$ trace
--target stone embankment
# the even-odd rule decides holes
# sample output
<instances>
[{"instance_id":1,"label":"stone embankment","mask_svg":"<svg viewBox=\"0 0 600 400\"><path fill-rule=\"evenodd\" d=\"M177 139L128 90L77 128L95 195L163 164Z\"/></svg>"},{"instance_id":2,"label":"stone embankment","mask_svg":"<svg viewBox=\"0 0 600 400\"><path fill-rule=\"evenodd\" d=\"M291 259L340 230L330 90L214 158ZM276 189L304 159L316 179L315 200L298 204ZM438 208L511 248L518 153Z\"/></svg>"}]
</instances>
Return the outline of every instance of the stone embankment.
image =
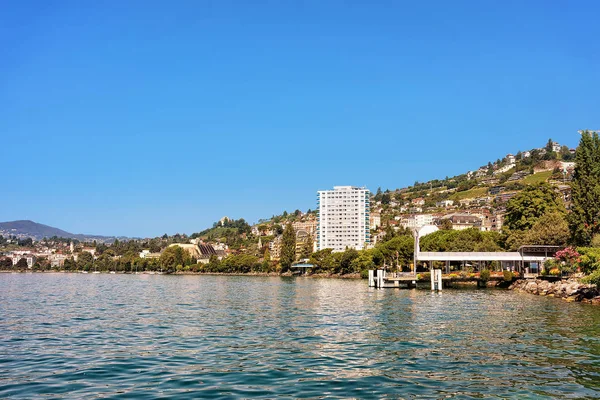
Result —
<instances>
[{"instance_id":1,"label":"stone embankment","mask_svg":"<svg viewBox=\"0 0 600 400\"><path fill-rule=\"evenodd\" d=\"M538 295L562 298L567 301L574 301L583 302L600 305L600 289L594 285L580 283L576 280L563 280L554 282L550 282L545 280L516 280L509 288L509 290L516 290Z\"/></svg>"}]
</instances>

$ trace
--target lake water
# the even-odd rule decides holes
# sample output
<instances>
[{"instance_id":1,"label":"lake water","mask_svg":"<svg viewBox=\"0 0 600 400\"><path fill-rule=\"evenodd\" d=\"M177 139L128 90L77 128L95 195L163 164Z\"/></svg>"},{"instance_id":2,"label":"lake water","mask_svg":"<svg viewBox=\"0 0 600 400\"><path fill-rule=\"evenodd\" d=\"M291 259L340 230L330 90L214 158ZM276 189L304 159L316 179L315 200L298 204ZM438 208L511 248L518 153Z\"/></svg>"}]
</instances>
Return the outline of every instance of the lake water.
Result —
<instances>
[{"instance_id":1,"label":"lake water","mask_svg":"<svg viewBox=\"0 0 600 400\"><path fill-rule=\"evenodd\" d=\"M600 307L498 290L447 290L437 295L425 290L369 289L366 281L300 278L258 277L75 274L0 274L0 398L251 398L264 397L315 398L319 397L392 398L600 398Z\"/></svg>"}]
</instances>

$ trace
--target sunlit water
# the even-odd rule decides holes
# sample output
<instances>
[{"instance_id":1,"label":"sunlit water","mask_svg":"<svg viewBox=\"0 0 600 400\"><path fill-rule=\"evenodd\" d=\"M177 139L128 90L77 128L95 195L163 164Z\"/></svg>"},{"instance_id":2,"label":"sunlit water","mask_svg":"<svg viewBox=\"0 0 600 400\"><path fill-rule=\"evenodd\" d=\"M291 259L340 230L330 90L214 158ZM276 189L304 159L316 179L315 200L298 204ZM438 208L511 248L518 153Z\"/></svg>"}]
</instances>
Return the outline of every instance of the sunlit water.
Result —
<instances>
[{"instance_id":1,"label":"sunlit water","mask_svg":"<svg viewBox=\"0 0 600 400\"><path fill-rule=\"evenodd\" d=\"M498 290L448 290L436 295L424 290L368 289L366 281L295 278L77 274L0 274L0 398L271 398L275 397L436 398L510 397L519 398L600 398L600 307Z\"/></svg>"}]
</instances>

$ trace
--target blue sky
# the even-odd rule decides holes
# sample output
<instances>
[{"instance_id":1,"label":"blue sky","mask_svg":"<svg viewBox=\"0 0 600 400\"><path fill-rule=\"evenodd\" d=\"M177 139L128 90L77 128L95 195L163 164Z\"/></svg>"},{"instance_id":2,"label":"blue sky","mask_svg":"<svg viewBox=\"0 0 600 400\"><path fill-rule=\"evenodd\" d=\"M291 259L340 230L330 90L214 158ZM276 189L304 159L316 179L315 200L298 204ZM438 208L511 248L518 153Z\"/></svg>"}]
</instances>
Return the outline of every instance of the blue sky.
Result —
<instances>
[{"instance_id":1,"label":"blue sky","mask_svg":"<svg viewBox=\"0 0 600 400\"><path fill-rule=\"evenodd\" d=\"M600 14L600 3L593 1L324 1L135 1L81 2L0 0L0 145L3 169L0 221L30 219L77 233L144 236L200 231L224 215L253 221L287 210L315 208L316 191L342 185L394 188L465 172L511 152L541 146L550 138L574 147L578 142L577 129L600 129L600 48L595 17Z\"/></svg>"}]
</instances>

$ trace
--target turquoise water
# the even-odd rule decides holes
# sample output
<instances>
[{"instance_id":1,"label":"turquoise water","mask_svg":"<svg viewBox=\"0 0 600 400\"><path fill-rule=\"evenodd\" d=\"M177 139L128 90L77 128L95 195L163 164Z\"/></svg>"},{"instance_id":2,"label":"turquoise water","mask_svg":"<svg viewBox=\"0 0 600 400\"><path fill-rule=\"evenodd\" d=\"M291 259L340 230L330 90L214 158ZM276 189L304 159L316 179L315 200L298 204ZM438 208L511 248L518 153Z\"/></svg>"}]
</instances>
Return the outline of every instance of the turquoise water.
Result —
<instances>
[{"instance_id":1,"label":"turquoise water","mask_svg":"<svg viewBox=\"0 0 600 400\"><path fill-rule=\"evenodd\" d=\"M369 290L365 281L294 278L78 274L0 274L0 398L293 398L341 397L368 398L600 398L600 307L498 290L449 290L437 295L424 290Z\"/></svg>"}]
</instances>

